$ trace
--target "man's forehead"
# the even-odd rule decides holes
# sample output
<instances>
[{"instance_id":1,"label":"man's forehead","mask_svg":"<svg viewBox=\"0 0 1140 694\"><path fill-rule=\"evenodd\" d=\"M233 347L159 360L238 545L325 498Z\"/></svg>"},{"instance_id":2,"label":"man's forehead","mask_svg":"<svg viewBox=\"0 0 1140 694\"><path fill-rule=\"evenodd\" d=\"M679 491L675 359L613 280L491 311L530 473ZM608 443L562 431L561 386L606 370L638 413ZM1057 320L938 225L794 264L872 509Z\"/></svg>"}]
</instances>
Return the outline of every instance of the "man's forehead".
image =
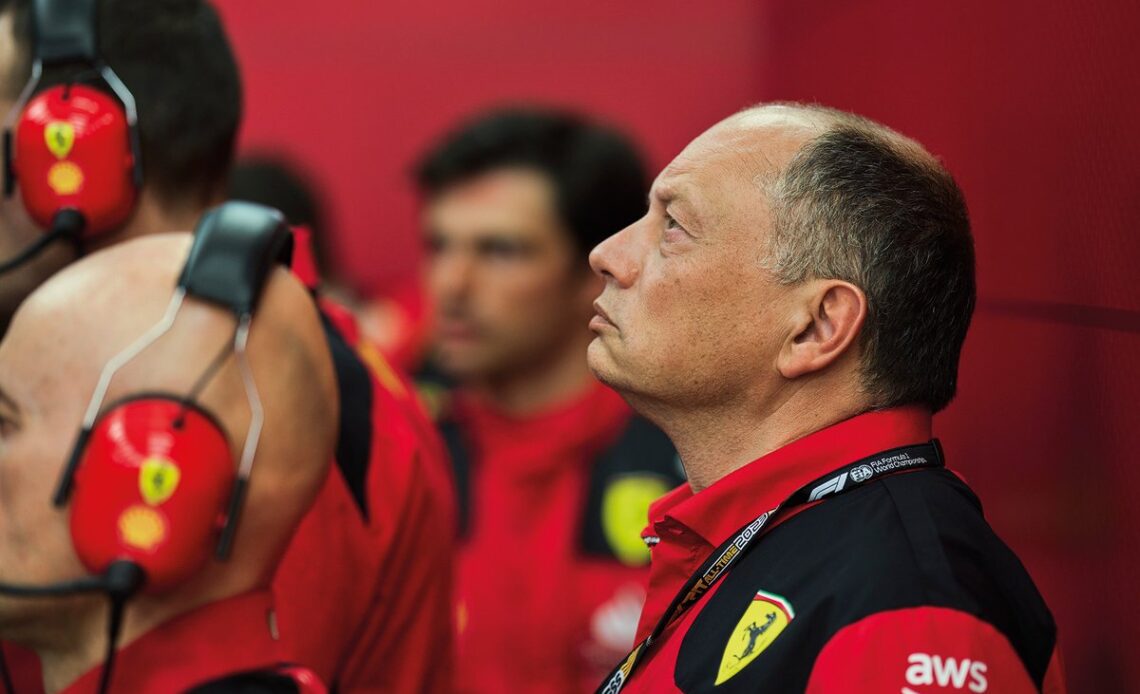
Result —
<instances>
[{"instance_id":1,"label":"man's forehead","mask_svg":"<svg viewBox=\"0 0 1140 694\"><path fill-rule=\"evenodd\" d=\"M423 219L429 231L450 236L477 237L561 237L564 233L556 208L553 186L543 174L529 169L513 168L494 171L455 185L442 193L425 206Z\"/></svg>"},{"instance_id":2,"label":"man's forehead","mask_svg":"<svg viewBox=\"0 0 1140 694\"><path fill-rule=\"evenodd\" d=\"M456 183L441 191L435 200L450 200L482 205L513 205L546 206L553 202L554 193L553 186L548 177L534 169L520 166L494 169Z\"/></svg>"},{"instance_id":3,"label":"man's forehead","mask_svg":"<svg viewBox=\"0 0 1140 694\"><path fill-rule=\"evenodd\" d=\"M663 199L690 199L710 183L734 179L742 183L754 183L760 178L772 176L781 171L805 143L823 131L826 125L821 118L801 109L779 106L767 106L739 113L720 122L695 139L663 170L654 183L654 194Z\"/></svg>"}]
</instances>

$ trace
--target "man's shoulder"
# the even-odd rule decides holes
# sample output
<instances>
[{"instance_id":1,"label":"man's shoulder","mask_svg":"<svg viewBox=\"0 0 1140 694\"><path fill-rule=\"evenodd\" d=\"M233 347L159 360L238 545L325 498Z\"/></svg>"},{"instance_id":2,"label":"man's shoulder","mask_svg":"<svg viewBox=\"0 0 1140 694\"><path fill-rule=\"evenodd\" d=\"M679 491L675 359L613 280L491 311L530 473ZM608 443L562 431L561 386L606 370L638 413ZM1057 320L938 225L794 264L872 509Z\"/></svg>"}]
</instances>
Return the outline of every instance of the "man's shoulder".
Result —
<instances>
[{"instance_id":1,"label":"man's shoulder","mask_svg":"<svg viewBox=\"0 0 1140 694\"><path fill-rule=\"evenodd\" d=\"M837 633L874 615L888 613L918 615L914 608L936 608L970 616L1006 638L1028 669L1044 672L1054 644L1055 630L1051 616L1023 566L987 525L976 497L954 474L944 470L927 470L890 476L807 509L772 529L727 577L702 608L683 638L676 675L684 691L699 691L717 671L755 686L768 681L805 687L816 657ZM767 665L744 669L754 659L763 659Z\"/></svg>"},{"instance_id":2,"label":"man's shoulder","mask_svg":"<svg viewBox=\"0 0 1140 694\"><path fill-rule=\"evenodd\" d=\"M420 404L408 378L389 362L360 332L352 315L336 304L321 301L327 339L337 375L341 417L341 426L336 455L337 465L364 514L368 516L384 509L372 509L378 491L406 488L425 481L431 493L440 496L439 503L449 503L450 488L444 450L435 429Z\"/></svg>"}]
</instances>

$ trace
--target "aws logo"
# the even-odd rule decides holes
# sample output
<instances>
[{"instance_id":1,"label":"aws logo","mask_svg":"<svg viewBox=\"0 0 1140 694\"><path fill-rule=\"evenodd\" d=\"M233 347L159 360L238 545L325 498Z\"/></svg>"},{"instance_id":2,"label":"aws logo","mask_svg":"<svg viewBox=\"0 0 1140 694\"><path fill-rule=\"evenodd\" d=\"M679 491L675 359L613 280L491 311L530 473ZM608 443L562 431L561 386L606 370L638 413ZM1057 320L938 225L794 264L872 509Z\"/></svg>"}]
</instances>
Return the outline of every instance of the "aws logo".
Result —
<instances>
[{"instance_id":1,"label":"aws logo","mask_svg":"<svg viewBox=\"0 0 1140 694\"><path fill-rule=\"evenodd\" d=\"M952 688L958 690L965 688L976 694L982 694L988 690L987 666L984 662L965 658L959 659L923 653L912 653L907 660L906 680L908 684L916 686L936 685L942 688ZM904 686L900 694L920 694L909 687Z\"/></svg>"}]
</instances>

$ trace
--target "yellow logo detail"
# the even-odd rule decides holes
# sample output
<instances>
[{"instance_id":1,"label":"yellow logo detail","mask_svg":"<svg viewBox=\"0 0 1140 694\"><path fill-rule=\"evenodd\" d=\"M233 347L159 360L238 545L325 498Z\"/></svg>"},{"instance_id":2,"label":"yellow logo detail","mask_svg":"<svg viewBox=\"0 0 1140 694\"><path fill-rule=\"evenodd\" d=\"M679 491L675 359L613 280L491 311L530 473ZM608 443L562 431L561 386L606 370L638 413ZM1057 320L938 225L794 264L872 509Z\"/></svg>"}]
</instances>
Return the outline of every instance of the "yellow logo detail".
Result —
<instances>
[{"instance_id":1,"label":"yellow logo detail","mask_svg":"<svg viewBox=\"0 0 1140 694\"><path fill-rule=\"evenodd\" d=\"M648 522L648 510L651 503L669 491L664 479L652 475L638 474L619 477L606 488L603 494L601 512L603 532L607 541L621 563L632 566L642 566L649 563L650 554L640 534Z\"/></svg>"},{"instance_id":2,"label":"yellow logo detail","mask_svg":"<svg viewBox=\"0 0 1140 694\"><path fill-rule=\"evenodd\" d=\"M790 603L780 596L759 590L730 636L723 654L715 685L719 685L734 676L772 644L794 618L794 611Z\"/></svg>"},{"instance_id":3,"label":"yellow logo detail","mask_svg":"<svg viewBox=\"0 0 1140 694\"><path fill-rule=\"evenodd\" d=\"M45 142L49 150L59 159L65 158L73 148L75 140L75 131L71 123L64 121L55 121L50 123L45 127L44 134Z\"/></svg>"},{"instance_id":4,"label":"yellow logo detail","mask_svg":"<svg viewBox=\"0 0 1140 694\"><path fill-rule=\"evenodd\" d=\"M60 161L52 165L47 174L47 181L50 188L58 195L72 195L79 191L83 184L85 179L83 172L78 166L69 161Z\"/></svg>"},{"instance_id":5,"label":"yellow logo detail","mask_svg":"<svg viewBox=\"0 0 1140 694\"><path fill-rule=\"evenodd\" d=\"M362 338L357 342L356 349L357 354L385 389L391 394L399 398L407 397L407 392L400 379L388 361L370 341Z\"/></svg>"},{"instance_id":6,"label":"yellow logo detail","mask_svg":"<svg viewBox=\"0 0 1140 694\"><path fill-rule=\"evenodd\" d=\"M138 481L140 493L148 505L157 506L168 500L175 492L179 484L181 475L180 470L173 462L168 459L159 457L150 457L144 461L140 468Z\"/></svg>"},{"instance_id":7,"label":"yellow logo detail","mask_svg":"<svg viewBox=\"0 0 1140 694\"><path fill-rule=\"evenodd\" d=\"M118 523L118 528L122 541L129 546L145 551L151 551L166 539L167 533L167 527L164 518L151 508L140 505L136 505L129 508L121 514Z\"/></svg>"}]
</instances>

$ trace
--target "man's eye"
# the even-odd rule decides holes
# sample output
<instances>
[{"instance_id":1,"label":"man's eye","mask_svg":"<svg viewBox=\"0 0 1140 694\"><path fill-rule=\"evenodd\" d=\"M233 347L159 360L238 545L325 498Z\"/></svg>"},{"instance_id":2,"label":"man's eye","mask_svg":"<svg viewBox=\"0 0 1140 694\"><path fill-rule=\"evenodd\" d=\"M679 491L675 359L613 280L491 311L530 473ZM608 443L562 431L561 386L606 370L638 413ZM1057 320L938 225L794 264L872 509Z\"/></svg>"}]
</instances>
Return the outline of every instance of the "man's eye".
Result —
<instances>
[{"instance_id":1,"label":"man's eye","mask_svg":"<svg viewBox=\"0 0 1140 694\"><path fill-rule=\"evenodd\" d=\"M479 248L481 255L488 258L497 259L510 259L526 255L527 248L524 245L507 241L488 241L481 244Z\"/></svg>"},{"instance_id":2,"label":"man's eye","mask_svg":"<svg viewBox=\"0 0 1140 694\"><path fill-rule=\"evenodd\" d=\"M669 242L674 242L682 240L687 236L687 232L682 225L666 213L663 237L664 241Z\"/></svg>"}]
</instances>

